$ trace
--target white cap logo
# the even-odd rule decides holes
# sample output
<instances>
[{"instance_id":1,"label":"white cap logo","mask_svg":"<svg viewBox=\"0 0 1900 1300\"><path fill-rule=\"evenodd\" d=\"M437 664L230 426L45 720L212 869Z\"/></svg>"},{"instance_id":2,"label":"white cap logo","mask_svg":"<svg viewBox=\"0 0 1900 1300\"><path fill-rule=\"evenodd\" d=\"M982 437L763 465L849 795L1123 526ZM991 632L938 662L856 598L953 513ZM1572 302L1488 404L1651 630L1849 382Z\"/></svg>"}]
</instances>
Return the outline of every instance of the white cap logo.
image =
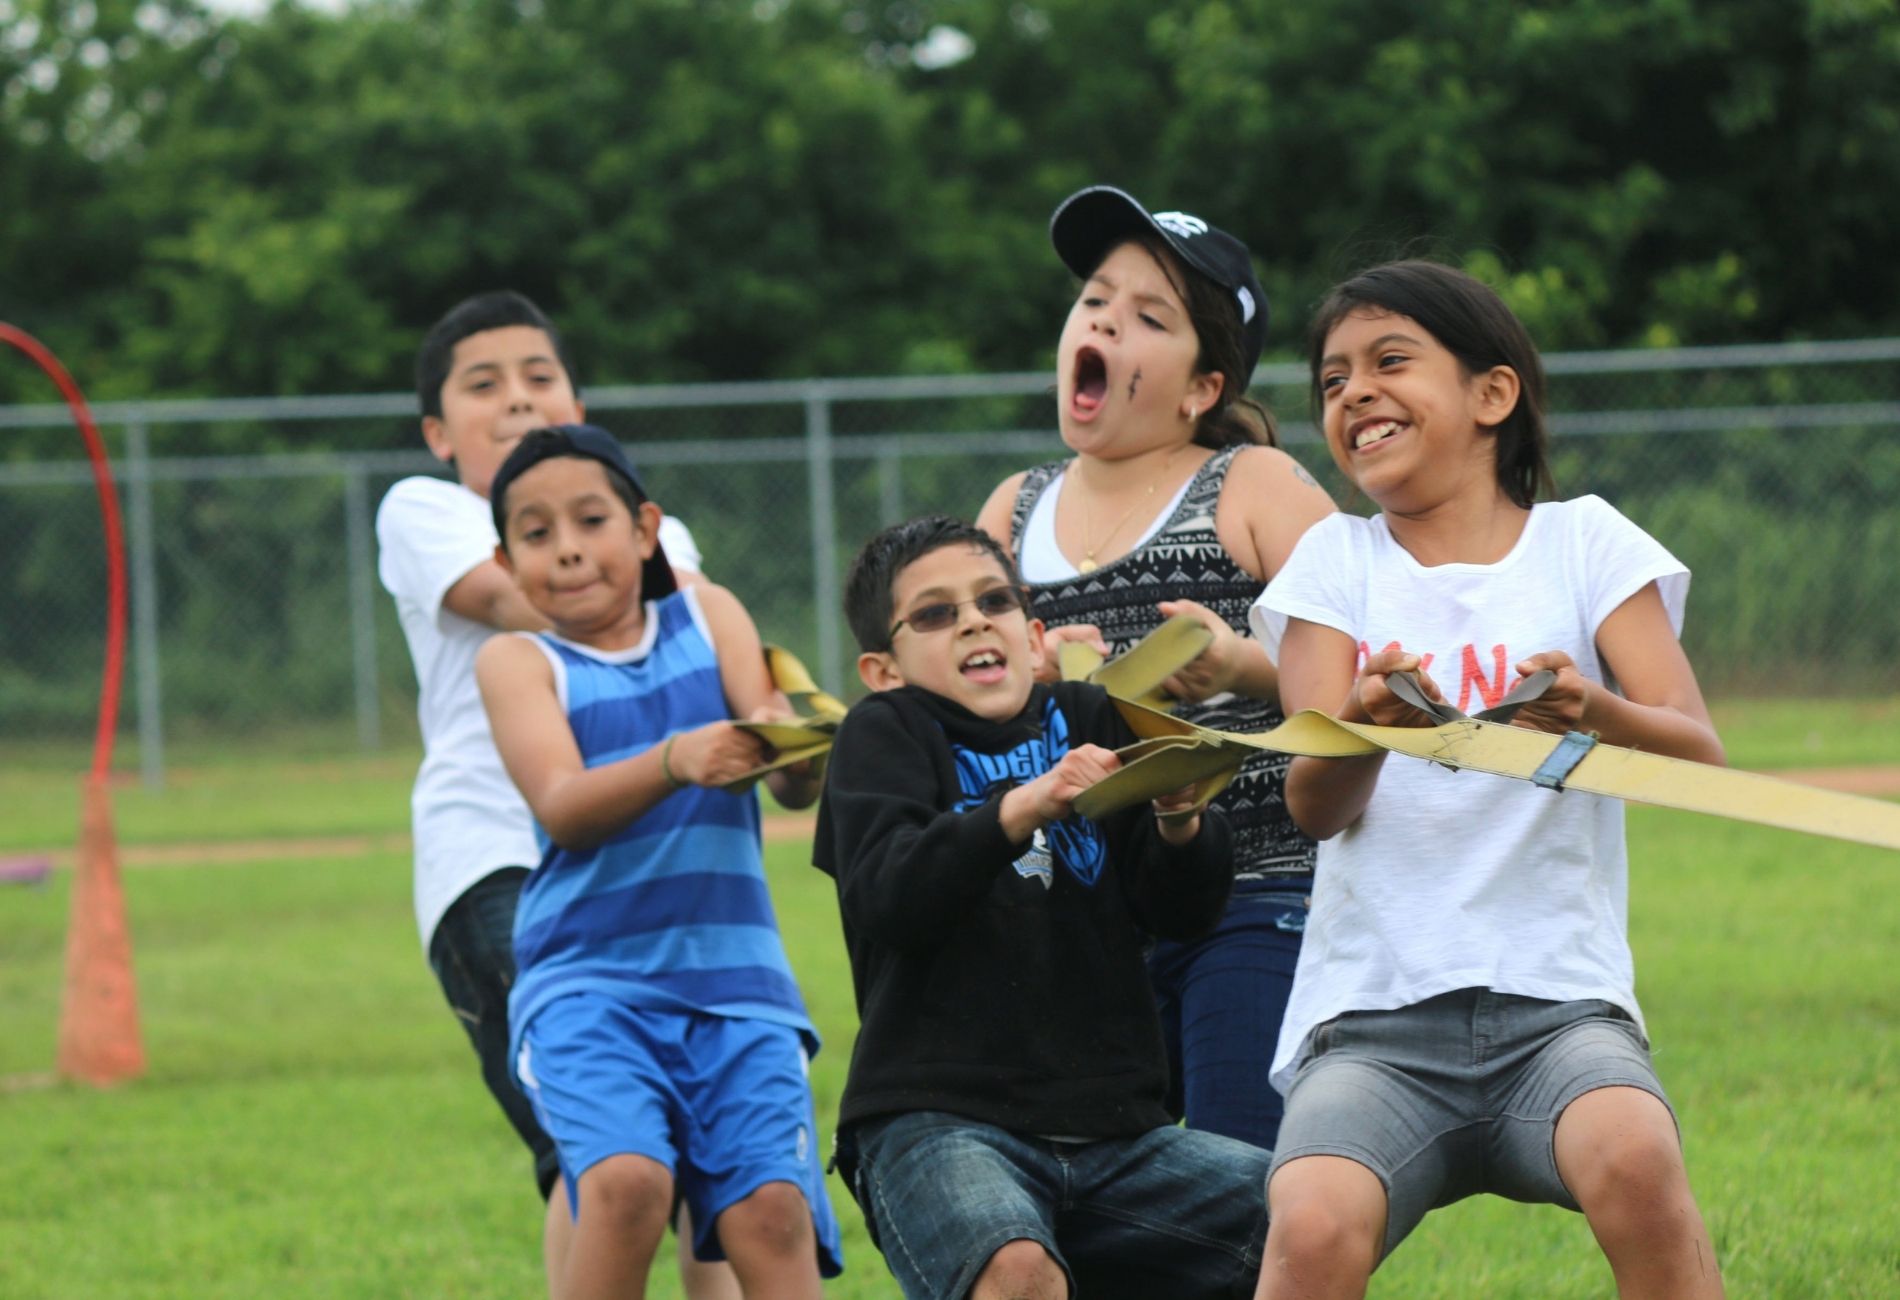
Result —
<instances>
[{"instance_id":1,"label":"white cap logo","mask_svg":"<svg viewBox=\"0 0 1900 1300\"><path fill-rule=\"evenodd\" d=\"M1256 309L1253 297L1247 288L1241 287L1235 291L1240 304L1243 324L1249 323L1253 319Z\"/></svg>"},{"instance_id":2,"label":"white cap logo","mask_svg":"<svg viewBox=\"0 0 1900 1300\"><path fill-rule=\"evenodd\" d=\"M1191 237L1207 233L1208 225L1203 219L1184 213L1172 211L1154 214L1153 219L1155 223L1171 233L1181 237Z\"/></svg>"}]
</instances>

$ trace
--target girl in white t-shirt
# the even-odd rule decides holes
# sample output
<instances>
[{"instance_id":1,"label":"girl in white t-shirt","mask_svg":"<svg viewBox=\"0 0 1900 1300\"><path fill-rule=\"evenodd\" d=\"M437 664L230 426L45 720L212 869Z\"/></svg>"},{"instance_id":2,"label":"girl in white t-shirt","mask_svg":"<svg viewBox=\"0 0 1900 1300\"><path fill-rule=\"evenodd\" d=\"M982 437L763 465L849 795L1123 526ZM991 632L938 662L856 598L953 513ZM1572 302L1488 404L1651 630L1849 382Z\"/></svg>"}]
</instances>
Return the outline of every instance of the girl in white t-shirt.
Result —
<instances>
[{"instance_id":1,"label":"girl in white t-shirt","mask_svg":"<svg viewBox=\"0 0 1900 1300\"><path fill-rule=\"evenodd\" d=\"M1269 1184L1271 1223L1258 1297L1361 1296L1374 1267L1431 1209L1481 1191L1582 1210L1610 1262L1621 1296L1703 1297L1723 1293L1709 1237L1688 1184L1675 1120L1650 1062L1626 939L1627 873L1620 802L1383 755L1292 761L1286 801L1298 825L1321 841L1313 908L1273 1069L1288 1104ZM1526 330L1487 286L1446 266L1416 261L1381 265L1337 286L1315 317L1310 359L1325 440L1337 464L1382 511L1372 519L1334 514L1308 532L1253 610L1254 628L1277 661L1285 709L1320 708L1357 723L1435 725L1391 690L1391 675L1415 672L1427 695L1475 712L1540 668L1557 674L1549 691L1516 715L1515 724L1549 732L1589 731L1614 744L1717 764L1724 756L1678 636L1689 574L1665 549L1597 497L1532 504L1548 485L1542 366Z\"/></svg>"}]
</instances>

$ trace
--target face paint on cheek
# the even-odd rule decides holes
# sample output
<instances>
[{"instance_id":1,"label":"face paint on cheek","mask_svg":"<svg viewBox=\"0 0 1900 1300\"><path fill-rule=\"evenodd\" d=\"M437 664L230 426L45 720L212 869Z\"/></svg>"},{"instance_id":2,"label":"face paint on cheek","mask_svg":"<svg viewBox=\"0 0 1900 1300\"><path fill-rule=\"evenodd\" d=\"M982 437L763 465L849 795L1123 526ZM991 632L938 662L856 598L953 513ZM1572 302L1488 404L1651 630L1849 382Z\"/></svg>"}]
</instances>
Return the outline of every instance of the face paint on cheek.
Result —
<instances>
[{"instance_id":1,"label":"face paint on cheek","mask_svg":"<svg viewBox=\"0 0 1900 1300\"><path fill-rule=\"evenodd\" d=\"M1138 368L1131 378L1128 387L1128 397L1131 401L1135 398L1138 387L1142 379L1142 371Z\"/></svg>"}]
</instances>

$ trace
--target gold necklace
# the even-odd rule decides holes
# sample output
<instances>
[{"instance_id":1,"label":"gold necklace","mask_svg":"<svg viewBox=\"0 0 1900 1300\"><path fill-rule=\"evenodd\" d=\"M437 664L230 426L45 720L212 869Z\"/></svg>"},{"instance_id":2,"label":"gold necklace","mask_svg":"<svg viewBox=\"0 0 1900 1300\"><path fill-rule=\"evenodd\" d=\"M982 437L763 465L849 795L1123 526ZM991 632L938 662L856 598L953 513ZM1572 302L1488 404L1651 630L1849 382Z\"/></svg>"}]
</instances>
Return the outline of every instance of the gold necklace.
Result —
<instances>
[{"instance_id":1,"label":"gold necklace","mask_svg":"<svg viewBox=\"0 0 1900 1300\"><path fill-rule=\"evenodd\" d=\"M1149 479L1146 490L1121 516L1106 534L1093 545L1088 544L1092 530L1092 519L1087 495L1082 500L1084 535L1084 556L1076 566L1079 573L1088 574L1100 567L1094 556L1115 537L1136 511L1152 498L1158 482L1165 478L1174 460L1187 443L1170 454L1159 473Z\"/></svg>"}]
</instances>

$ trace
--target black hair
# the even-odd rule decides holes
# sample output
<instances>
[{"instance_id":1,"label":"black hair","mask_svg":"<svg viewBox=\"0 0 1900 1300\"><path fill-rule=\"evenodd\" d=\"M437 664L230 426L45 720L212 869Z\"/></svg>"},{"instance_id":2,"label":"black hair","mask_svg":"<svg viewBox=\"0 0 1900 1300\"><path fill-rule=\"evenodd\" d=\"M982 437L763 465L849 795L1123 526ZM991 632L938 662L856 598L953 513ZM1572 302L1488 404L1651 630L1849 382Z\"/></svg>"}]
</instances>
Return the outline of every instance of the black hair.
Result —
<instances>
[{"instance_id":1,"label":"black hair","mask_svg":"<svg viewBox=\"0 0 1900 1300\"><path fill-rule=\"evenodd\" d=\"M844 608L847 621L862 652L888 650L894 614L894 587L899 576L910 564L946 546L961 545L975 548L995 559L1011 586L1023 585L1013 560L992 535L973 524L945 515L928 515L885 528L870 539L854 557L845 580Z\"/></svg>"},{"instance_id":2,"label":"black hair","mask_svg":"<svg viewBox=\"0 0 1900 1300\"><path fill-rule=\"evenodd\" d=\"M1192 442L1215 450L1246 444L1279 445L1276 421L1266 406L1248 394L1247 386L1258 358L1248 355L1240 312L1234 293L1183 262L1160 236L1145 232L1130 236L1129 240L1150 254L1181 296L1200 347L1195 364L1196 373L1220 372L1224 377L1222 389L1211 407L1197 417Z\"/></svg>"},{"instance_id":3,"label":"black hair","mask_svg":"<svg viewBox=\"0 0 1900 1300\"><path fill-rule=\"evenodd\" d=\"M593 454L577 446L569 430L583 426L555 426L528 431L519 441L496 472L494 481L501 489L492 493L490 503L495 528L504 551L508 549L508 536L506 526L506 498L514 480L538 463L554 458L567 457L590 460L603 465L608 482L614 493L637 518L640 506L648 499L636 484L617 468Z\"/></svg>"},{"instance_id":4,"label":"black hair","mask_svg":"<svg viewBox=\"0 0 1900 1300\"><path fill-rule=\"evenodd\" d=\"M1319 380L1327 335L1348 315L1368 308L1413 319L1456 357L1468 378L1504 365L1518 374L1520 391L1514 410L1495 428L1496 476L1501 489L1514 504L1528 509L1541 494L1554 497L1555 487L1548 463L1549 443L1545 420L1547 389L1542 361L1527 329L1491 287L1470 274L1439 262L1411 259L1377 265L1340 283L1329 293L1314 316L1307 345L1316 421L1324 400Z\"/></svg>"},{"instance_id":5,"label":"black hair","mask_svg":"<svg viewBox=\"0 0 1900 1300\"><path fill-rule=\"evenodd\" d=\"M450 374L455 346L473 334L514 326L528 326L546 333L577 397L580 391L576 370L557 329L537 305L521 293L511 290L497 290L474 295L455 305L428 330L419 348L416 363L416 388L422 416L440 418L442 414L441 391Z\"/></svg>"}]
</instances>

